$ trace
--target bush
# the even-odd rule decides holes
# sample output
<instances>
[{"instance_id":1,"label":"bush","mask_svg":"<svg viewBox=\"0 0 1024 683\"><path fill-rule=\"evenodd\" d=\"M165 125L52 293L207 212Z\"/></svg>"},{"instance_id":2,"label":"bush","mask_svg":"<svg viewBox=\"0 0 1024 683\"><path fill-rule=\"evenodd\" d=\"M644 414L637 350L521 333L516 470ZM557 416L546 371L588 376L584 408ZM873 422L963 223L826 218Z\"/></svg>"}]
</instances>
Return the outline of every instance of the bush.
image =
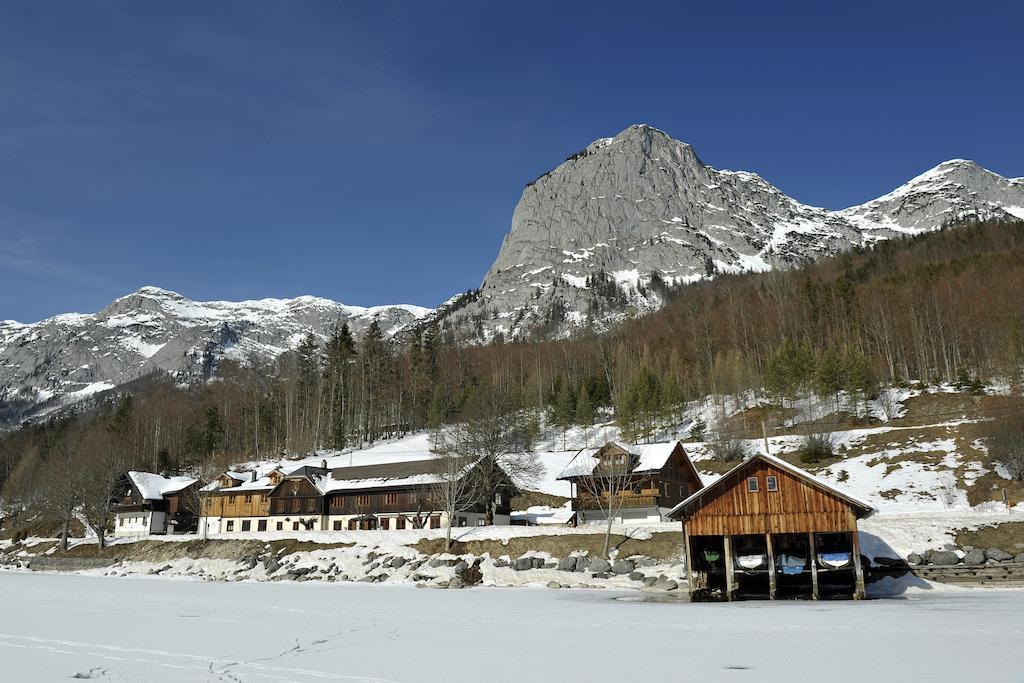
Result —
<instances>
[{"instance_id":1,"label":"bush","mask_svg":"<svg viewBox=\"0 0 1024 683\"><path fill-rule=\"evenodd\" d=\"M710 443L710 450L715 461L722 462L738 462L746 458L746 448L742 441L735 439L729 439L719 438Z\"/></svg>"},{"instance_id":2,"label":"bush","mask_svg":"<svg viewBox=\"0 0 1024 683\"><path fill-rule=\"evenodd\" d=\"M826 459L834 458L834 444L831 434L813 434L805 437L798 452L800 461L805 464L814 464Z\"/></svg>"}]
</instances>

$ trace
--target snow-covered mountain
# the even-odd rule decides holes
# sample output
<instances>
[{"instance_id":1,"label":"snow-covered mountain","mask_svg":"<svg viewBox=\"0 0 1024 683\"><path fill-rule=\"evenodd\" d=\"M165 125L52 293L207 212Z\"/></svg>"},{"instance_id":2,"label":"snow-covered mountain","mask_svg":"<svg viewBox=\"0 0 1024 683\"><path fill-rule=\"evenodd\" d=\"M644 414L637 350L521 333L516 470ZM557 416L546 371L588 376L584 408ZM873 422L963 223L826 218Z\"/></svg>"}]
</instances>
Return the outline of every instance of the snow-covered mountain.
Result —
<instances>
[{"instance_id":1,"label":"snow-covered mountain","mask_svg":"<svg viewBox=\"0 0 1024 683\"><path fill-rule=\"evenodd\" d=\"M348 306L327 299L305 296L293 299L267 299L237 302L218 301L198 302L157 287L146 287L119 299L94 314L63 314L32 324L0 320L0 424L78 400L156 371L170 372L184 379L209 377L221 359L269 359L295 346L308 331L325 337L336 324L347 323L358 338L374 319L389 336L429 314L431 309L407 305L371 307Z\"/></svg>"},{"instance_id":2,"label":"snow-covered mountain","mask_svg":"<svg viewBox=\"0 0 1024 683\"><path fill-rule=\"evenodd\" d=\"M657 283L680 284L728 272L760 271L793 266L861 244L938 229L951 221L969 216L1004 218L1024 217L1024 179L1009 180L962 159L945 162L872 202L838 211L804 205L753 173L716 170L700 161L692 147L648 126L636 125L611 138L599 139L526 187L513 215L511 228L475 299L463 297L440 307L438 316L480 341L499 333L512 338L540 328L545 335L564 335L579 325L603 326L619 318L658 307L663 299Z\"/></svg>"}]
</instances>

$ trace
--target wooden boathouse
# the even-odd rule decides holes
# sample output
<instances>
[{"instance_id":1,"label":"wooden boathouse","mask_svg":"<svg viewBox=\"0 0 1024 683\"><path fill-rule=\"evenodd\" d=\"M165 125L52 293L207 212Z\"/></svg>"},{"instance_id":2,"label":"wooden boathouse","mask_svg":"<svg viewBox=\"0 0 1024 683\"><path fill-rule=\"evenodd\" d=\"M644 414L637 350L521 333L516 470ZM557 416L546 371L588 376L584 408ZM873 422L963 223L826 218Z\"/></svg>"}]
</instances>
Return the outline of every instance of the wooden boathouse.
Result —
<instances>
[{"instance_id":1,"label":"wooden boathouse","mask_svg":"<svg viewBox=\"0 0 1024 683\"><path fill-rule=\"evenodd\" d=\"M668 513L670 518L682 520L689 592L692 600L729 600L756 597L779 598L864 597L864 580L856 522L874 512L872 506L841 491L788 462L772 456L757 454L737 465L712 484L693 493Z\"/></svg>"}]
</instances>

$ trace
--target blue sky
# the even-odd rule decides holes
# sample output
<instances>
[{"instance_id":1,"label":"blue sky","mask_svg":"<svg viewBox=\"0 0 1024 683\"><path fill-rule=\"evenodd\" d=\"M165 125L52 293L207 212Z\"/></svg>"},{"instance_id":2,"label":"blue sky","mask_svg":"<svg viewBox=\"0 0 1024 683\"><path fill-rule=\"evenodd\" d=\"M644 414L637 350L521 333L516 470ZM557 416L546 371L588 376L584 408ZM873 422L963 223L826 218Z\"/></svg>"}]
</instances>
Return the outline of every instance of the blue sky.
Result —
<instances>
[{"instance_id":1,"label":"blue sky","mask_svg":"<svg viewBox=\"0 0 1024 683\"><path fill-rule=\"evenodd\" d=\"M1006 176L1024 176L1024 86L1019 45L1024 19L1019 3L841 3L674 3L464 2L0 2L0 317L31 321L63 311L90 311L147 283L205 300L314 294L360 305L402 302L433 306L451 294L476 286L497 253L523 186L596 138L613 135L631 123L646 122L688 141L711 166L756 171L800 201L836 209L876 197L944 159L964 156Z\"/></svg>"}]
</instances>

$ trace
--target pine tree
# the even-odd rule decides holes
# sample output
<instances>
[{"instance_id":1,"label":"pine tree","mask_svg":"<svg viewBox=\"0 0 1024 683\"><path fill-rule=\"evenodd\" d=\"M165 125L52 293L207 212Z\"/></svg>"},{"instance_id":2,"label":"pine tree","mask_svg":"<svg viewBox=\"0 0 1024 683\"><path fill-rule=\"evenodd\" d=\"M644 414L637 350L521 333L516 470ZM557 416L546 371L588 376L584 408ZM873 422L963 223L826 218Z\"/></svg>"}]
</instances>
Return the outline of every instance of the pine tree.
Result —
<instances>
[{"instance_id":1,"label":"pine tree","mask_svg":"<svg viewBox=\"0 0 1024 683\"><path fill-rule=\"evenodd\" d=\"M815 373L815 389L822 396L832 396L838 409L838 396L845 383L842 360L834 349L830 347L824 351L817 365Z\"/></svg>"}]
</instances>

